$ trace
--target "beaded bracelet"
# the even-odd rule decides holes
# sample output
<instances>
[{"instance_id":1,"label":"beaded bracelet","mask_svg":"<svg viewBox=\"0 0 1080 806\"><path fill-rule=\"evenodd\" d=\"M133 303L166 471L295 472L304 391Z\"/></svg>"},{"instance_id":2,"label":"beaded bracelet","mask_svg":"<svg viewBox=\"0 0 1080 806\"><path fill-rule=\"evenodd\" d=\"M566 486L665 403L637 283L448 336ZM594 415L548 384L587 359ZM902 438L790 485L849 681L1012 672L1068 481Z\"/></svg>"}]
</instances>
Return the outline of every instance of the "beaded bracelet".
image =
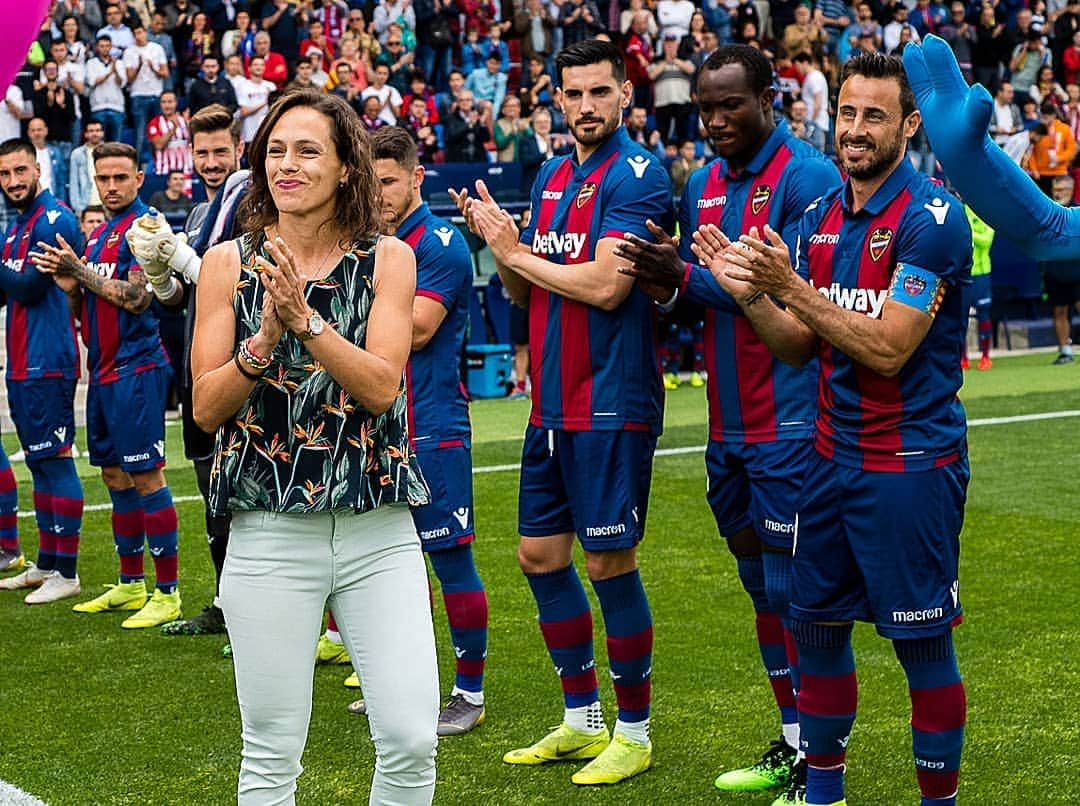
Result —
<instances>
[{"instance_id":1,"label":"beaded bracelet","mask_svg":"<svg viewBox=\"0 0 1080 806\"><path fill-rule=\"evenodd\" d=\"M252 373L245 369L240 360L240 354L239 351L235 353L234 352L233 361L239 372L246 378L250 380L257 381L262 377L261 374Z\"/></svg>"},{"instance_id":2,"label":"beaded bracelet","mask_svg":"<svg viewBox=\"0 0 1080 806\"><path fill-rule=\"evenodd\" d=\"M267 357L263 357L256 354L250 347L250 338L238 344L237 354L250 366L257 372L264 372L269 366L271 360Z\"/></svg>"}]
</instances>

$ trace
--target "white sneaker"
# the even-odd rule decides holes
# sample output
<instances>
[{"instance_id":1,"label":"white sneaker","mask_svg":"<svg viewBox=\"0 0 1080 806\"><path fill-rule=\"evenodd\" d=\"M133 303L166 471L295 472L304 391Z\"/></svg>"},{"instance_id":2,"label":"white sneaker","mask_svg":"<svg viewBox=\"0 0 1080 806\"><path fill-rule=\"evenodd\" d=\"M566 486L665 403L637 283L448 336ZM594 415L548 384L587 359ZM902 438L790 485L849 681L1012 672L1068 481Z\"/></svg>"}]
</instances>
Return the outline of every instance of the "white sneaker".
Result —
<instances>
[{"instance_id":1,"label":"white sneaker","mask_svg":"<svg viewBox=\"0 0 1080 806\"><path fill-rule=\"evenodd\" d=\"M38 589L28 594L24 600L27 605L49 603L81 594L81 588L78 576L71 580L54 571L41 585Z\"/></svg>"},{"instance_id":2,"label":"white sneaker","mask_svg":"<svg viewBox=\"0 0 1080 806\"><path fill-rule=\"evenodd\" d=\"M38 568L33 563L29 563L26 570L14 576L2 579L0 579L0 590L13 590L37 587L41 585L56 572L52 570L44 571Z\"/></svg>"}]
</instances>

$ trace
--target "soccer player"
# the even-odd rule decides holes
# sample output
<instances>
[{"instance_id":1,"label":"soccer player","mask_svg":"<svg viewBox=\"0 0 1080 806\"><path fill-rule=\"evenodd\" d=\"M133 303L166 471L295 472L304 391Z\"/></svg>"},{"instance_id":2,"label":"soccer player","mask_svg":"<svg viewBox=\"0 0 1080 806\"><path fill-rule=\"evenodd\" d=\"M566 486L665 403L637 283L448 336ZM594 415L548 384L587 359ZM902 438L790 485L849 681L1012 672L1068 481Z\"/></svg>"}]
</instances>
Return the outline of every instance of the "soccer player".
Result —
<instances>
[{"instance_id":1,"label":"soccer player","mask_svg":"<svg viewBox=\"0 0 1080 806\"><path fill-rule=\"evenodd\" d=\"M808 762L805 804L844 804L845 753L856 710L857 688L851 638L853 620L870 622L892 645L907 677L912 705L912 743L923 806L954 806L966 715L965 697L953 647L952 628L960 616L958 574L959 539L969 476L964 412L956 394L962 382L960 355L967 324L962 288L970 283L971 234L961 202L910 166L905 145L921 122L899 58L865 53L845 63L837 106L836 143L847 181L812 204L798 227L796 273L784 237L767 225L744 236L709 264L775 354L799 365L818 355L820 374L814 457L803 478L793 570L792 629L798 653L801 683L798 699L801 744ZM723 239L712 227L697 235L701 255L711 258Z\"/></svg>"},{"instance_id":2,"label":"soccer player","mask_svg":"<svg viewBox=\"0 0 1080 806\"><path fill-rule=\"evenodd\" d=\"M386 126L371 137L375 171L382 188L384 228L412 247L417 259L417 288L413 306L412 354L406 369L409 432L421 469L432 493L429 504L412 508L413 519L423 547L440 582L456 658L456 679L447 704L440 715L437 730L439 736L462 735L485 720L483 678L487 646L488 601L471 549L474 533L470 421L468 407L460 376L460 357L463 351L472 289L472 264L468 248L457 227L433 215L420 194L425 169L419 165L415 143L404 129Z\"/></svg>"},{"instance_id":3,"label":"soccer player","mask_svg":"<svg viewBox=\"0 0 1080 806\"><path fill-rule=\"evenodd\" d=\"M182 233L176 235L168 228L157 227L152 216L145 214L136 219L128 233L129 245L134 255L148 275L169 277L171 272L184 281L181 294L170 280L150 285L162 303L186 305L184 374L180 384L182 428L186 457L193 463L200 492L204 499L206 535L216 579L214 601L197 616L163 625L162 633L166 635L191 635L220 634L226 632L224 618L217 601L228 541L230 521L228 515L214 516L208 505L209 481L214 449L214 438L200 429L193 421L191 399L190 349L195 317L195 296L192 292L198 281L202 255L211 245L232 236L232 218L247 186L247 171L238 172L242 146L239 135L239 126L225 107L213 104L200 109L190 120L192 163L206 189L208 201L192 209Z\"/></svg>"},{"instance_id":4,"label":"soccer player","mask_svg":"<svg viewBox=\"0 0 1080 806\"><path fill-rule=\"evenodd\" d=\"M697 84L701 121L720 158L690 175L679 208L680 243L677 251L669 241L654 245L631 238L616 251L635 265L628 271L668 297L676 290L680 299L706 306L705 334L710 433L707 455L708 499L720 531L736 561L740 579L753 604L759 648L780 714L783 734L755 764L719 775L714 784L722 790L749 791L785 786L774 806L795 802L805 779L805 764L794 767L798 748L798 725L793 678L798 676L787 625L797 501L805 468L811 459L817 364L795 369L773 357L733 300L704 267L694 264L691 235L702 224L715 224L731 239L769 223L790 245L805 208L824 191L841 183L837 170L816 149L795 137L785 122L774 123L772 68L760 51L744 44L720 47L704 62Z\"/></svg>"},{"instance_id":5,"label":"soccer player","mask_svg":"<svg viewBox=\"0 0 1080 806\"><path fill-rule=\"evenodd\" d=\"M128 629L151 627L179 618L181 602L177 584L177 515L164 474L164 407L170 372L168 358L161 343L144 272L134 258L124 235L136 217L148 210L137 195L143 178L134 149L125 143L106 143L94 150L95 178L109 220L90 237L82 260L61 235L56 246L42 242L30 256L39 270L54 275L80 320L88 364L87 430L91 464L100 468L111 499L114 540L120 560L120 581L97 598L73 606L76 612L137 611L121 624ZM148 601L144 577L143 544L148 543L155 567L156 588Z\"/></svg>"},{"instance_id":6,"label":"soccer player","mask_svg":"<svg viewBox=\"0 0 1080 806\"><path fill-rule=\"evenodd\" d=\"M1033 258L1040 261L1080 260L1080 207L1063 207L1041 192L1034 182L997 147L986 133L993 111L993 100L981 85L968 86L964 81L949 44L930 34L921 47L905 47L904 62L936 156L964 200L997 233L1006 236Z\"/></svg>"},{"instance_id":7,"label":"soccer player","mask_svg":"<svg viewBox=\"0 0 1080 806\"><path fill-rule=\"evenodd\" d=\"M0 589L38 588L25 596L26 604L48 603L80 594L77 562L83 506L82 486L71 455L75 429L74 396L78 370L78 353L73 322L63 291L48 277L26 265L31 246L39 241L56 244L58 234L79 246L82 242L75 214L42 185L33 143L15 138L0 144L0 189L19 215L10 225L3 245L0 286L8 305L6 333L7 362L6 377L9 406L33 481L33 499L39 535L38 560L16 576L0 581ZM15 480L5 455L0 448L0 568L15 571L27 566L14 529ZM7 542L14 532L14 545Z\"/></svg>"},{"instance_id":8,"label":"soccer player","mask_svg":"<svg viewBox=\"0 0 1080 806\"><path fill-rule=\"evenodd\" d=\"M482 183L477 184L478 200L455 194L472 225L490 245L506 289L516 304L529 306L532 365L532 412L524 443L519 496L519 562L537 601L541 631L564 690L563 724L531 746L507 752L504 762L527 765L593 759L570 779L577 784L614 784L650 768L652 753L649 730L651 691L652 617L636 563L636 547L644 535L653 452L662 423L663 394L651 300L619 271L613 248L627 231L649 239L646 218L670 228L672 221L670 179L657 159L631 141L622 124L622 112L633 96L619 50L608 41L586 40L562 50L556 60L562 85L557 94L576 143L574 153L543 163L532 189L533 218L519 237L514 220L493 201ZM601 606L618 709L613 739L609 739L599 699L592 643L592 613L571 557L575 536L584 549L588 574Z\"/></svg>"}]
</instances>

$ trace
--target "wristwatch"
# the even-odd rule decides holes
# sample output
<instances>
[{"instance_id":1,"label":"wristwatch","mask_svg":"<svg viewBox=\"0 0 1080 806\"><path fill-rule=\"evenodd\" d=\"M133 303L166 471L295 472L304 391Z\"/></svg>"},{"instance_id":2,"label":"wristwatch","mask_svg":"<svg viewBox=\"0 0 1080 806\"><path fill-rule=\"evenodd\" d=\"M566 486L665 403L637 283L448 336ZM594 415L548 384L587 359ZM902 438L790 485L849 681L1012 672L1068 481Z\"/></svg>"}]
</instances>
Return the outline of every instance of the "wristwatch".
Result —
<instances>
[{"instance_id":1,"label":"wristwatch","mask_svg":"<svg viewBox=\"0 0 1080 806\"><path fill-rule=\"evenodd\" d=\"M325 321L319 313L316 311L310 314L307 323L307 328L303 331L298 332L297 335L301 342L306 342L322 333L325 328Z\"/></svg>"}]
</instances>

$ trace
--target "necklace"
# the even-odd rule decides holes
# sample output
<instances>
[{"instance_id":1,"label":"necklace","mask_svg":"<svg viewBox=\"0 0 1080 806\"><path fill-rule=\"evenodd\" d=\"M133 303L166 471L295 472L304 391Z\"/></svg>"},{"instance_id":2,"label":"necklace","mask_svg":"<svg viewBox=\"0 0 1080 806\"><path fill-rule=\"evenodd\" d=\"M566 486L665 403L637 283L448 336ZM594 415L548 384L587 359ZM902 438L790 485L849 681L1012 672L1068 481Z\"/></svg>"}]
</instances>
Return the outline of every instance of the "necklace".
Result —
<instances>
[{"instance_id":1,"label":"necklace","mask_svg":"<svg viewBox=\"0 0 1080 806\"><path fill-rule=\"evenodd\" d=\"M333 239L329 248L315 269L310 273L301 270L299 266L294 264L294 268L302 281L313 281L322 279L324 276L324 271L331 256L338 247L338 241ZM280 237L276 225L273 234L268 232L267 235L272 238Z\"/></svg>"}]
</instances>

